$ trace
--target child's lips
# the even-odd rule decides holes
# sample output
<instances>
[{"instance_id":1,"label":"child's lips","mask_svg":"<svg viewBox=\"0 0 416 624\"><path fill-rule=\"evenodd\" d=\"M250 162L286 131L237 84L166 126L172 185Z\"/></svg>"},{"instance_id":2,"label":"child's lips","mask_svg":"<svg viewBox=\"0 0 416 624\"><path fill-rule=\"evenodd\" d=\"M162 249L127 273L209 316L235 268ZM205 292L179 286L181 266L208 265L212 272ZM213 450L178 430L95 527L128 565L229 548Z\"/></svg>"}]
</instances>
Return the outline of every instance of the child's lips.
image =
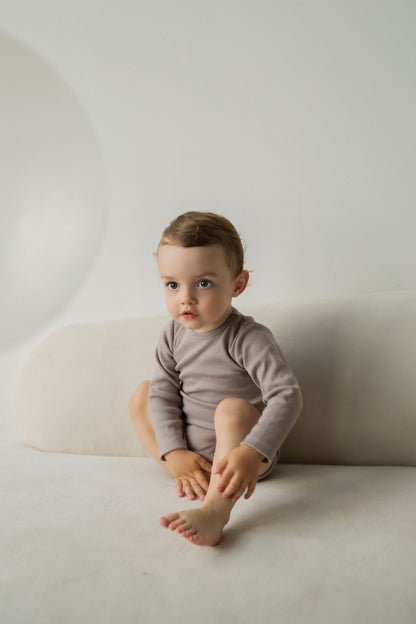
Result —
<instances>
[{"instance_id":1,"label":"child's lips","mask_svg":"<svg viewBox=\"0 0 416 624\"><path fill-rule=\"evenodd\" d=\"M196 317L197 316L194 312L190 311L184 311L181 316L186 319L192 319Z\"/></svg>"}]
</instances>

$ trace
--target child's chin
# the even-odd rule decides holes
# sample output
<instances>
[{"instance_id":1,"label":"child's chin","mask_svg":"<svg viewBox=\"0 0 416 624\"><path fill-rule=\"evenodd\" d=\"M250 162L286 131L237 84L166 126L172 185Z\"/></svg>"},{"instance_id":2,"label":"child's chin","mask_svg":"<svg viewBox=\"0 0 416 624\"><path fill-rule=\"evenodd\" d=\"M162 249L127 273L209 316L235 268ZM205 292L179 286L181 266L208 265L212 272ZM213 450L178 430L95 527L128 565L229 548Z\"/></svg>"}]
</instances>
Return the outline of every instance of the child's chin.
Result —
<instances>
[{"instance_id":1,"label":"child's chin","mask_svg":"<svg viewBox=\"0 0 416 624\"><path fill-rule=\"evenodd\" d=\"M188 318L181 316L179 320L179 321L184 327L192 329L198 329L201 325L200 321L196 318Z\"/></svg>"},{"instance_id":2,"label":"child's chin","mask_svg":"<svg viewBox=\"0 0 416 624\"><path fill-rule=\"evenodd\" d=\"M181 319L181 323L185 328L190 329L197 332L198 333L204 333L210 330L209 326L204 323L198 318L193 318L195 319Z\"/></svg>"}]
</instances>

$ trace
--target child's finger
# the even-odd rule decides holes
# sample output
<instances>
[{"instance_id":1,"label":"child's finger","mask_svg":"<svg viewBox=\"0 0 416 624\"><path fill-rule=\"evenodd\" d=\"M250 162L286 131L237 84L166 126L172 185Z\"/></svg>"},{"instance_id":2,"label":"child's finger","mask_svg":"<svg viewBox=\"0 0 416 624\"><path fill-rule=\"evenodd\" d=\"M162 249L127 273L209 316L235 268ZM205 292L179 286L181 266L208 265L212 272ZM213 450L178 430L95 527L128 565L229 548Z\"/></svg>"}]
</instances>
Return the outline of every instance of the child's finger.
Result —
<instances>
[{"instance_id":1,"label":"child's finger","mask_svg":"<svg viewBox=\"0 0 416 624\"><path fill-rule=\"evenodd\" d=\"M211 472L212 468L212 465L206 460L201 456L199 456L198 459L198 463L200 467L204 470L208 472Z\"/></svg>"},{"instance_id":2,"label":"child's finger","mask_svg":"<svg viewBox=\"0 0 416 624\"><path fill-rule=\"evenodd\" d=\"M198 484L204 491L205 492L208 490L209 484L205 476L202 472L199 472L195 474L195 477L196 481Z\"/></svg>"},{"instance_id":3,"label":"child's finger","mask_svg":"<svg viewBox=\"0 0 416 624\"><path fill-rule=\"evenodd\" d=\"M254 492L256 486L256 482L252 482L254 483L250 483L247 489L247 491L244 497L245 499L249 499Z\"/></svg>"},{"instance_id":4,"label":"child's finger","mask_svg":"<svg viewBox=\"0 0 416 624\"><path fill-rule=\"evenodd\" d=\"M191 485L188 481L184 481L183 488L186 495L189 500L194 500L195 498L194 490L193 489Z\"/></svg>"},{"instance_id":5,"label":"child's finger","mask_svg":"<svg viewBox=\"0 0 416 624\"><path fill-rule=\"evenodd\" d=\"M230 472L225 472L220 480L217 487L217 490L222 493L227 487L234 473Z\"/></svg>"},{"instance_id":6,"label":"child's finger","mask_svg":"<svg viewBox=\"0 0 416 624\"><path fill-rule=\"evenodd\" d=\"M243 483L236 492L236 493L231 496L232 503L233 502L235 502L243 495L246 488L246 484L244 483Z\"/></svg>"},{"instance_id":7,"label":"child's finger","mask_svg":"<svg viewBox=\"0 0 416 624\"><path fill-rule=\"evenodd\" d=\"M179 497L183 497L184 496L183 487L182 481L180 479L176 479L175 482L177 494Z\"/></svg>"},{"instance_id":8,"label":"child's finger","mask_svg":"<svg viewBox=\"0 0 416 624\"><path fill-rule=\"evenodd\" d=\"M214 468L214 474L221 474L225 469L227 465L227 461L226 459L222 459L217 462Z\"/></svg>"},{"instance_id":9,"label":"child's finger","mask_svg":"<svg viewBox=\"0 0 416 624\"><path fill-rule=\"evenodd\" d=\"M187 480L183 479L177 479L176 482L176 487L177 495L182 498L185 494L190 500L195 500L195 494L194 496L193 490L190 484Z\"/></svg>"},{"instance_id":10,"label":"child's finger","mask_svg":"<svg viewBox=\"0 0 416 624\"><path fill-rule=\"evenodd\" d=\"M204 500L205 496L205 490L201 487L197 481L192 482L193 490L200 500Z\"/></svg>"},{"instance_id":11,"label":"child's finger","mask_svg":"<svg viewBox=\"0 0 416 624\"><path fill-rule=\"evenodd\" d=\"M234 475L229 482L227 486L224 490L222 494L224 498L232 498L237 491L239 490L242 485L242 483L241 478L236 475Z\"/></svg>"}]
</instances>

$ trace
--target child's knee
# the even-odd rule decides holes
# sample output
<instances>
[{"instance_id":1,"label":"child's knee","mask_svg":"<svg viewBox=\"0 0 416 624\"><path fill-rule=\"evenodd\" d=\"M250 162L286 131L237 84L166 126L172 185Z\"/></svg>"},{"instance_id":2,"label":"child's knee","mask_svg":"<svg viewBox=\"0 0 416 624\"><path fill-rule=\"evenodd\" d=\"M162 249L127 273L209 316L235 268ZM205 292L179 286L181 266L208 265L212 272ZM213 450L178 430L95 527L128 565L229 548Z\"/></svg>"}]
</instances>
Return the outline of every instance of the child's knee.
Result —
<instances>
[{"instance_id":1,"label":"child's knee","mask_svg":"<svg viewBox=\"0 0 416 624\"><path fill-rule=\"evenodd\" d=\"M258 421L260 414L251 403L244 399L235 397L222 400L217 407L215 414L215 427L224 426L228 426L234 428L243 425L250 428Z\"/></svg>"},{"instance_id":2,"label":"child's knee","mask_svg":"<svg viewBox=\"0 0 416 624\"><path fill-rule=\"evenodd\" d=\"M144 412L147 408L149 404L148 396L149 394L149 388L150 384L149 380L145 380L139 384L130 399L128 405L128 409L131 416L134 417Z\"/></svg>"}]
</instances>

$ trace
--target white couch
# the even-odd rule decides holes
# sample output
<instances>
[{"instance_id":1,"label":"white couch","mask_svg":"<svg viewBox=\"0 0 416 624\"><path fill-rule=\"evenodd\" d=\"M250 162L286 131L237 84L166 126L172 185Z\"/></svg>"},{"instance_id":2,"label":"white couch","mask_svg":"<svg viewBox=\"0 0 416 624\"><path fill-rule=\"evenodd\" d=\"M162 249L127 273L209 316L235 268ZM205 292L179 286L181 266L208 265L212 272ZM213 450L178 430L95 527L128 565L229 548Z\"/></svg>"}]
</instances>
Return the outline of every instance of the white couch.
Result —
<instances>
[{"instance_id":1,"label":"white couch","mask_svg":"<svg viewBox=\"0 0 416 624\"><path fill-rule=\"evenodd\" d=\"M124 320L70 326L55 332L30 352L20 371L16 393L16 412L20 441L4 443L1 448L1 532L0 623L5 624L44 624L193 622L314 624L415 623L416 614L416 292L406 292L275 304L249 311L273 330L302 386L305 410L283 448L282 459L271 478L259 484L250 501L238 501L222 542L214 548L200 548L159 526L158 516L193 503L177 498L169 475L146 455L137 441L127 411L127 402L138 381L152 374L154 345L165 318Z\"/></svg>"}]
</instances>

